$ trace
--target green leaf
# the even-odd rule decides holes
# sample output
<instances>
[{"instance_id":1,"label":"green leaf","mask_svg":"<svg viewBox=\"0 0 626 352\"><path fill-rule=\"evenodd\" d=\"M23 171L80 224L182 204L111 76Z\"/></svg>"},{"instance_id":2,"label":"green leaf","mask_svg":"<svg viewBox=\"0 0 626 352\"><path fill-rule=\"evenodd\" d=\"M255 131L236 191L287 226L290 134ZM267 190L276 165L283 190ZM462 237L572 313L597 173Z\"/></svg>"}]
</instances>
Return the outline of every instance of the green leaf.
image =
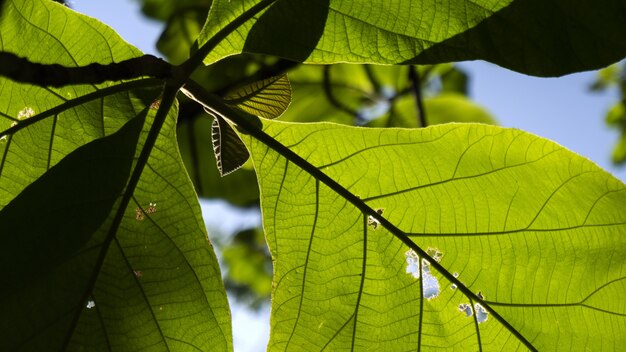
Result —
<instances>
[{"instance_id":1,"label":"green leaf","mask_svg":"<svg viewBox=\"0 0 626 352\"><path fill-rule=\"evenodd\" d=\"M245 23L223 41L204 61L207 65L224 57L242 52L270 54L308 63L330 63L343 62L396 64L400 63L425 64L481 59L524 73L543 76L550 76L603 67L626 56L626 44L622 39L626 34L626 13L621 0L604 1L601 6L588 2L573 2L566 0L512 0L504 1L482 0L453 0L437 3L425 0L399 1L387 1L383 0L352 2L337 0L277 0L260 16ZM244 11L265 0L244 0L234 3L228 0L215 0L204 28L198 40L201 46Z\"/></svg>"},{"instance_id":2,"label":"green leaf","mask_svg":"<svg viewBox=\"0 0 626 352\"><path fill-rule=\"evenodd\" d=\"M230 313L216 258L209 243L194 189L183 166L175 135L177 107L172 108L174 93L171 88L162 92L148 88L163 87L163 80L151 79L93 85L71 85L59 89L20 84L0 77L0 222L3 230L0 234L1 281L0 290L0 350L39 351L79 350L100 351L174 350L178 351L232 350ZM97 62L105 65L142 55L139 51L121 40L114 31L93 19L76 13L61 5L41 0L3 1L0 25L0 50L19 54L34 62L59 64L74 67Z\"/></svg>"},{"instance_id":3,"label":"green leaf","mask_svg":"<svg viewBox=\"0 0 626 352\"><path fill-rule=\"evenodd\" d=\"M423 349L494 350L610 350L626 342L622 329L626 321L624 271L626 267L626 186L589 161L552 142L518 130L471 124L440 125L418 130L357 128L331 124L297 124L264 120L264 131L306 161L273 144L272 150L259 141L247 138L261 187L263 222L275 267L269 350L322 350L367 349L391 351ZM421 268L421 280L412 275Z\"/></svg>"},{"instance_id":4,"label":"green leaf","mask_svg":"<svg viewBox=\"0 0 626 352\"><path fill-rule=\"evenodd\" d=\"M97 140L74 152L22 193L1 212L0 223L10 222L14 232L5 234L4 242L17 242L16 246L2 246L2 258L8 258L2 277L18 278L21 285L9 285L2 292L3 330L2 349L39 350L81 349L92 350L229 350L231 345L229 310L216 258L209 244L194 190L185 171L176 146L175 131L177 110L172 108L135 190L126 189L123 193L132 192L131 204L125 209L119 208L122 194L113 192L110 179L126 181L127 171L107 168L113 162L129 164L138 156L133 152L137 141L129 137L127 132L135 123L108 138ZM32 208L42 214L32 214L22 208L37 201L38 194L31 192L32 188L46 191L43 203ZM109 162L94 168L94 151L103 151L101 158ZM57 192L71 192L66 195L56 195L50 188L63 181ZM113 154L117 148L125 152L132 146L131 154ZM39 225L33 225L33 216L40 216ZM117 216L124 214L121 223L116 223ZM67 197L62 202L55 201L55 197ZM86 155L91 156L91 162L85 163ZM22 206L14 211L16 202ZM90 220L97 215L105 218Z\"/></svg>"},{"instance_id":5,"label":"green leaf","mask_svg":"<svg viewBox=\"0 0 626 352\"><path fill-rule=\"evenodd\" d=\"M619 84L621 71L619 64L614 64L602 69L597 72L597 80L589 88L593 91L602 91L607 89L615 85Z\"/></svg>"},{"instance_id":6,"label":"green leaf","mask_svg":"<svg viewBox=\"0 0 626 352\"><path fill-rule=\"evenodd\" d=\"M606 115L605 120L607 124L612 126L619 127L623 126L626 122L626 102L618 102L613 105L608 111Z\"/></svg>"},{"instance_id":7,"label":"green leaf","mask_svg":"<svg viewBox=\"0 0 626 352\"><path fill-rule=\"evenodd\" d=\"M68 86L60 89L38 87L14 82L0 76L0 133L17 124L19 130L9 136L4 134L0 139L0 207L4 206L23 189L76 148L95 139L111 134L158 97L158 92L136 92L129 89L141 87L141 82L129 82L125 89L118 89L110 84ZM59 4L48 1L35 0L5 1L0 22L0 50L26 55L31 61L42 63L56 63L71 67L82 66L95 62L106 64L140 56L141 52L123 41L114 31L93 19L78 14ZM23 128L24 124L41 117L46 119ZM41 116L46 112L50 113L49 117ZM151 82L153 86L160 83Z\"/></svg>"},{"instance_id":8,"label":"green leaf","mask_svg":"<svg viewBox=\"0 0 626 352\"><path fill-rule=\"evenodd\" d=\"M244 167L226 177L222 177L216 166L216 161L214 153L211 147L212 143L211 137L212 121L204 114L194 119L190 119L179 125L177 135L183 160L199 196L209 198L222 198L233 204L247 206L251 204L258 204L259 193L255 174L251 167Z\"/></svg>"},{"instance_id":9,"label":"green leaf","mask_svg":"<svg viewBox=\"0 0 626 352\"><path fill-rule=\"evenodd\" d=\"M442 86L441 91L445 93L458 93L464 95L468 95L468 76L463 70L458 68L458 66L454 66L449 64L449 67L449 68L441 73L441 82ZM441 65L444 66L448 66L448 65Z\"/></svg>"},{"instance_id":10,"label":"green leaf","mask_svg":"<svg viewBox=\"0 0 626 352\"><path fill-rule=\"evenodd\" d=\"M145 118L145 113L131 121L118 132L80 147L62 160L24 190L0 211L0 228L14 228L20 230L12 233L5 232L0 240L3 253L1 259L3 304L7 304L6 297L15 294L12 290L20 289L39 273L46 271L69 259L82 247L87 243L91 236L106 219L118 197L124 189L129 178L134 155ZM93 181L99 181L96 188ZM31 221L35 215L38 221Z\"/></svg>"},{"instance_id":11,"label":"green leaf","mask_svg":"<svg viewBox=\"0 0 626 352\"><path fill-rule=\"evenodd\" d=\"M193 10L202 11L207 11L211 4L211 0L180 0L176 1L162 0L139 0L142 4L142 10L145 15L158 20L166 21L179 13Z\"/></svg>"},{"instance_id":12,"label":"green leaf","mask_svg":"<svg viewBox=\"0 0 626 352\"><path fill-rule=\"evenodd\" d=\"M271 119L276 118L283 114L287 109L291 101L291 88L287 74L269 78L249 84L228 93L224 98L226 103L237 107L253 115Z\"/></svg>"},{"instance_id":13,"label":"green leaf","mask_svg":"<svg viewBox=\"0 0 626 352\"><path fill-rule=\"evenodd\" d=\"M212 142L217 167L222 177L227 175L241 168L248 160L250 155L245 145L231 126L220 116L216 115L211 126Z\"/></svg>"}]
</instances>

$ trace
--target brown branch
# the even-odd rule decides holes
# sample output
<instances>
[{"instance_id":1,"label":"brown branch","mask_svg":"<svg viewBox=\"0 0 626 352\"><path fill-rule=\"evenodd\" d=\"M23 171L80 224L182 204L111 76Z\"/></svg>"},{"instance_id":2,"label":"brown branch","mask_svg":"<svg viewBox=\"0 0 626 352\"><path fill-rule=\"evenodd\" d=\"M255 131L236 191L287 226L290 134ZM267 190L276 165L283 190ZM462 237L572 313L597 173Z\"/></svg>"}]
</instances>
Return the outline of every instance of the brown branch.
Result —
<instances>
[{"instance_id":1,"label":"brown branch","mask_svg":"<svg viewBox=\"0 0 626 352\"><path fill-rule=\"evenodd\" d=\"M59 87L78 84L96 84L108 81L116 81L127 80L142 77L152 77L162 79L170 78L173 74L173 66L161 59L151 55L147 55L122 61L118 63L103 64L95 63L80 67L68 67L57 64L47 64L35 63L11 53L7 52L0 52L0 75L17 82L32 84L43 87Z\"/></svg>"}]
</instances>

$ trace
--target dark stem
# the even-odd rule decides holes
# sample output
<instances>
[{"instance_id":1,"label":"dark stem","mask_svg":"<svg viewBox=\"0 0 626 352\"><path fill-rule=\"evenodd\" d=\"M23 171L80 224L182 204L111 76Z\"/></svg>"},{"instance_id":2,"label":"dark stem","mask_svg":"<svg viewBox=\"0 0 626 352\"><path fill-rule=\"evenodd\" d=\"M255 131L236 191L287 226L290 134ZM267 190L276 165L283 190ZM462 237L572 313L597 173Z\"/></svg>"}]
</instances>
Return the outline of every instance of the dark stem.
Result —
<instances>
[{"instance_id":1,"label":"dark stem","mask_svg":"<svg viewBox=\"0 0 626 352\"><path fill-rule=\"evenodd\" d=\"M229 35L246 22L265 9L272 5L272 4L278 0L263 0L258 3L246 11L234 20L221 29L203 45L184 63L180 66L183 76L186 77L190 76L193 71L200 65L201 65L206 56L220 43Z\"/></svg>"},{"instance_id":2,"label":"dark stem","mask_svg":"<svg viewBox=\"0 0 626 352\"><path fill-rule=\"evenodd\" d=\"M74 107L84 104L90 101L102 98L117 93L142 88L156 87L163 84L161 80L153 78L148 78L144 79L123 83L96 91L71 100L24 120L15 120L18 124L0 132L0 138L9 135L11 135L21 130L48 117L56 115Z\"/></svg>"},{"instance_id":3,"label":"dark stem","mask_svg":"<svg viewBox=\"0 0 626 352\"><path fill-rule=\"evenodd\" d=\"M414 65L409 65L409 79L411 83L411 88L415 98L417 113L418 123L418 127L428 127L427 121L426 114L423 104L423 99L421 90L421 86L420 77L418 72Z\"/></svg>"},{"instance_id":4,"label":"dark stem","mask_svg":"<svg viewBox=\"0 0 626 352\"><path fill-rule=\"evenodd\" d=\"M160 133L162 127L167 118L168 113L175 100L176 95L179 89L179 85L172 85L166 84L159 108L157 112L153 123L149 131L142 149L123 195L103 244L96 262L89 282L80 302L85 302L92 293L108 251L108 249L115 238L122 222L125 212L142 175L144 168L147 163L152 150ZM79 321L83 309L78 309L73 318L70 331L74 331ZM68 334L64 342L63 352L67 349L71 340L72 334Z\"/></svg>"},{"instance_id":5,"label":"dark stem","mask_svg":"<svg viewBox=\"0 0 626 352\"><path fill-rule=\"evenodd\" d=\"M98 84L107 81L116 81L127 80L142 77L152 77L162 79L170 78L173 73L173 66L161 59L151 55L146 55L122 61L118 63L103 64L95 63L79 67L68 67L57 64L45 64L35 63L11 53L7 52L0 52L0 75L17 82L27 83L43 87L59 87L78 84Z\"/></svg>"},{"instance_id":6,"label":"dark stem","mask_svg":"<svg viewBox=\"0 0 626 352\"><path fill-rule=\"evenodd\" d=\"M456 278L450 272L418 246L401 230L368 205L361 199L342 186L333 179L266 133L249 116L233 109L227 105L218 97L207 92L198 84L191 80L183 87L183 92L206 108L223 117L235 123L248 134L305 171L319 181L323 183L349 202L366 215L377 220L380 224L408 247L412 249L421 259L426 259L432 267L452 283L456 284L458 289L469 299L479 303L499 322L530 350L537 351L535 347L518 331L485 301ZM435 234L423 234L423 236L435 236Z\"/></svg>"}]
</instances>

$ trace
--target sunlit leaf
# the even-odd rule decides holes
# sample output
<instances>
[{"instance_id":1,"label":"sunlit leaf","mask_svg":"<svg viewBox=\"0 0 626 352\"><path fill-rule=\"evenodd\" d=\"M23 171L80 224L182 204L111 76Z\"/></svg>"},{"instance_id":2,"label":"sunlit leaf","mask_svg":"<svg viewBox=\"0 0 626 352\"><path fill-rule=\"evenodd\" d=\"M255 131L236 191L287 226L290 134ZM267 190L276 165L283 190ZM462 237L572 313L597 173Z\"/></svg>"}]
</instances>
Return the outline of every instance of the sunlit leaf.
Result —
<instances>
[{"instance_id":1,"label":"sunlit leaf","mask_svg":"<svg viewBox=\"0 0 626 352\"><path fill-rule=\"evenodd\" d=\"M0 132L54 108L58 108L56 113L44 120L21 130L12 135L0 137L0 208L4 206L23 189L66 155L83 144L110 134L118 129L127 121L136 115L158 97L158 92L147 92L117 91L108 83L95 86L87 85L69 86L61 88L43 88L14 82L0 76ZM32 61L42 63L56 63L72 67L96 62L104 64L139 56L141 52L123 41L114 31L93 19L78 14L61 5L48 1L34 0L6 1L0 22L0 50L19 53Z\"/></svg>"},{"instance_id":2,"label":"sunlit leaf","mask_svg":"<svg viewBox=\"0 0 626 352\"><path fill-rule=\"evenodd\" d=\"M311 63L332 63L343 62L395 64L402 63L426 64L477 59L487 60L517 71L535 75L549 76L602 67L622 59L626 54L626 43L620 39L626 36L626 14L621 0L605 0L601 6L588 2L574 2L563 0L510 0L504 1L482 0L454 0L443 2L434 2L425 0L399 1L378 0L374 1L306 0L278 0L253 21L246 22L217 47L204 61L208 64L227 56L242 52L263 53ZM212 36L246 10L268 0L215 0L204 28L200 35L199 44L203 44Z\"/></svg>"},{"instance_id":3,"label":"sunlit leaf","mask_svg":"<svg viewBox=\"0 0 626 352\"><path fill-rule=\"evenodd\" d=\"M2 304L7 305L13 300L7 298L24 294L20 291L36 277L73 257L87 242L108 216L125 187L130 174L136 148L145 119L145 112L130 122L118 132L80 147L31 184L0 211L0 228L8 229L13 228L14 232L5 231L0 239L3 253L1 257L2 283ZM102 178L95 188L93 182L101 177ZM39 313L45 316L45 309Z\"/></svg>"},{"instance_id":4,"label":"sunlit leaf","mask_svg":"<svg viewBox=\"0 0 626 352\"><path fill-rule=\"evenodd\" d=\"M287 74L269 78L247 85L227 94L225 98L225 102L235 106L249 113L260 117L272 119L278 117L284 113L291 101L291 88Z\"/></svg>"},{"instance_id":5,"label":"sunlit leaf","mask_svg":"<svg viewBox=\"0 0 626 352\"><path fill-rule=\"evenodd\" d=\"M194 189L184 168L178 149L175 135L177 107L170 108L175 97L169 92L169 103L163 103L158 90L147 88L162 87L163 81L152 79L94 85L72 85L59 89L41 88L0 78L0 239L1 276L0 295L0 350L41 351L81 350L96 351L176 350L174 351L232 350L229 309L216 258L209 243ZM141 55L139 51L122 41L112 30L93 19L80 15L61 5L42 0L4 1L0 23L0 50L16 53L34 62L60 64L71 68L97 62L105 65ZM160 130L151 130L159 106L164 123ZM149 154L140 154L146 145L151 147Z\"/></svg>"},{"instance_id":6,"label":"sunlit leaf","mask_svg":"<svg viewBox=\"0 0 626 352\"><path fill-rule=\"evenodd\" d=\"M179 159L174 135L176 109L169 116L127 209L119 209L119 193L106 193L114 206L108 210L97 202L89 207L90 199L98 200L108 188L99 189L98 178L124 177L124 170L110 169L107 175L83 160L87 153L92 156L93 148L108 149L117 139L97 140L69 155L72 161L79 156L84 171L76 172L64 160L52 171L61 173L55 182L63 180L70 185L84 183L85 187L57 187L59 192L82 192L66 194L68 205L53 203L54 193L48 192L42 203L32 210L42 209L42 223L28 232L34 214L24 211L19 213L20 218L11 217L11 203L2 214L11 220L14 231L3 236L20 236L18 248L3 246L3 259L17 256L26 261L31 257L34 262L24 266L2 265L3 270L20 279L21 285L5 286L7 290L2 292L4 346L10 350L18 346L31 350L59 349L62 345L75 349L103 350L123 348L138 349L157 346L161 349L190 350L227 349L230 344L229 311L215 257L207 242L205 229L193 189ZM82 234L77 227L67 234L68 223L89 224ZM101 223L84 223L95 215L105 215ZM27 197L32 203L37 201L30 192L19 196L17 200ZM137 156L131 148L131 155L121 162L131 163ZM50 173L46 173L41 180L50 188ZM115 220L118 212L123 212L124 216L118 225ZM112 154L101 153L104 159L110 158ZM65 236L61 244L56 236ZM46 242L59 245L45 247ZM134 141L125 139L126 146ZM39 248L30 253L28 248ZM44 225L49 231L40 231ZM81 180L87 174L88 180Z\"/></svg>"},{"instance_id":7,"label":"sunlit leaf","mask_svg":"<svg viewBox=\"0 0 626 352\"><path fill-rule=\"evenodd\" d=\"M249 152L237 134L229 124L222 117L215 116L211 127L212 143L217 166L221 176L225 176L239 169L246 163L249 158Z\"/></svg>"},{"instance_id":8,"label":"sunlit leaf","mask_svg":"<svg viewBox=\"0 0 626 352\"><path fill-rule=\"evenodd\" d=\"M212 145L212 138L211 134L212 124L211 118L204 114L194 119L187 120L179 126L177 134L183 160L199 196L207 198L222 198L233 204L245 206L258 203L258 187L256 183L256 176L251 167L244 167L226 177L222 177L216 166L216 161Z\"/></svg>"},{"instance_id":9,"label":"sunlit leaf","mask_svg":"<svg viewBox=\"0 0 626 352\"><path fill-rule=\"evenodd\" d=\"M264 131L314 166L290 161L256 140L248 139L261 187L264 227L275 265L269 350L322 350L367 349L388 351L441 349L506 351L531 348L542 350L609 350L626 342L622 329L626 321L624 269L626 256L626 186L591 162L549 141L518 130L471 124L441 125L418 130L357 128L331 124L294 124L264 120ZM363 202L391 223L386 227L355 206ZM418 258L400 238L409 239L430 256ZM455 277L473 293L471 298L451 282ZM317 173L316 168L341 186L334 185ZM442 271L434 270L435 260L441 265ZM486 307L503 317L498 320Z\"/></svg>"}]
</instances>

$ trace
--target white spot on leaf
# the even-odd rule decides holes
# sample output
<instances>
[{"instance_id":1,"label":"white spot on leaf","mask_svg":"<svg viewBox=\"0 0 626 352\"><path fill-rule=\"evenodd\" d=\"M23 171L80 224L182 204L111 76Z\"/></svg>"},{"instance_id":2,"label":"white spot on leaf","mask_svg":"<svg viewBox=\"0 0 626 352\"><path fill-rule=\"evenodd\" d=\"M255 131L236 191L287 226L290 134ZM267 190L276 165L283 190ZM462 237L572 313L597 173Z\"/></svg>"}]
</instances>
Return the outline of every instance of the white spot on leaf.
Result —
<instances>
[{"instance_id":1,"label":"white spot on leaf","mask_svg":"<svg viewBox=\"0 0 626 352\"><path fill-rule=\"evenodd\" d=\"M473 311L471 305L465 303L458 305L458 310L463 313L465 313L466 317L470 317L473 315Z\"/></svg>"},{"instance_id":2,"label":"white spot on leaf","mask_svg":"<svg viewBox=\"0 0 626 352\"><path fill-rule=\"evenodd\" d=\"M428 247L427 251L426 251L428 255L432 258L437 262L440 262L443 256L443 252L442 252L437 248Z\"/></svg>"},{"instance_id":3,"label":"white spot on leaf","mask_svg":"<svg viewBox=\"0 0 626 352\"><path fill-rule=\"evenodd\" d=\"M405 253L407 265L406 272L407 273L411 274L416 279L420 277L419 268L418 264L420 259L418 255L411 249L406 252Z\"/></svg>"},{"instance_id":4,"label":"white spot on leaf","mask_svg":"<svg viewBox=\"0 0 626 352\"><path fill-rule=\"evenodd\" d=\"M19 111L17 117L19 120L23 120L31 117L35 115L35 110L30 107L25 107L25 108Z\"/></svg>"},{"instance_id":5,"label":"white spot on leaf","mask_svg":"<svg viewBox=\"0 0 626 352\"><path fill-rule=\"evenodd\" d=\"M437 278L432 275L430 271L430 263L426 259L422 259L422 269L423 291L423 297L429 300L435 298L439 295L440 291L440 287Z\"/></svg>"},{"instance_id":6,"label":"white spot on leaf","mask_svg":"<svg viewBox=\"0 0 626 352\"><path fill-rule=\"evenodd\" d=\"M0 138L0 142L6 143L8 138L8 136L6 135L1 137Z\"/></svg>"},{"instance_id":7,"label":"white spot on leaf","mask_svg":"<svg viewBox=\"0 0 626 352\"><path fill-rule=\"evenodd\" d=\"M478 303L476 303L475 306L476 315L476 319L478 323L482 323L488 320L488 313L484 308L483 306Z\"/></svg>"},{"instance_id":8,"label":"white spot on leaf","mask_svg":"<svg viewBox=\"0 0 626 352\"><path fill-rule=\"evenodd\" d=\"M422 284L422 293L423 297L430 300L437 297L440 292L440 287L438 279L434 276L432 274L430 270L430 262L425 259L421 259L421 274L419 268L420 258L413 250L409 250L405 253L407 264L406 272L410 274L417 279L421 277L423 281Z\"/></svg>"},{"instance_id":9,"label":"white spot on leaf","mask_svg":"<svg viewBox=\"0 0 626 352\"><path fill-rule=\"evenodd\" d=\"M458 310L463 313L464 313L466 317L471 317L475 311L476 315L476 319L477 323L482 323L488 320L488 313L484 307L478 303L475 304L473 310L471 305L467 303L463 303L458 306Z\"/></svg>"},{"instance_id":10,"label":"white spot on leaf","mask_svg":"<svg viewBox=\"0 0 626 352\"><path fill-rule=\"evenodd\" d=\"M380 224L380 222L372 216L368 216L368 225L372 227L375 231L377 228ZM376 211L379 215L382 215L384 211L382 208L376 209Z\"/></svg>"},{"instance_id":11,"label":"white spot on leaf","mask_svg":"<svg viewBox=\"0 0 626 352\"><path fill-rule=\"evenodd\" d=\"M95 307L95 301L93 300L88 300L87 305L86 303L86 308L91 309Z\"/></svg>"}]
</instances>

